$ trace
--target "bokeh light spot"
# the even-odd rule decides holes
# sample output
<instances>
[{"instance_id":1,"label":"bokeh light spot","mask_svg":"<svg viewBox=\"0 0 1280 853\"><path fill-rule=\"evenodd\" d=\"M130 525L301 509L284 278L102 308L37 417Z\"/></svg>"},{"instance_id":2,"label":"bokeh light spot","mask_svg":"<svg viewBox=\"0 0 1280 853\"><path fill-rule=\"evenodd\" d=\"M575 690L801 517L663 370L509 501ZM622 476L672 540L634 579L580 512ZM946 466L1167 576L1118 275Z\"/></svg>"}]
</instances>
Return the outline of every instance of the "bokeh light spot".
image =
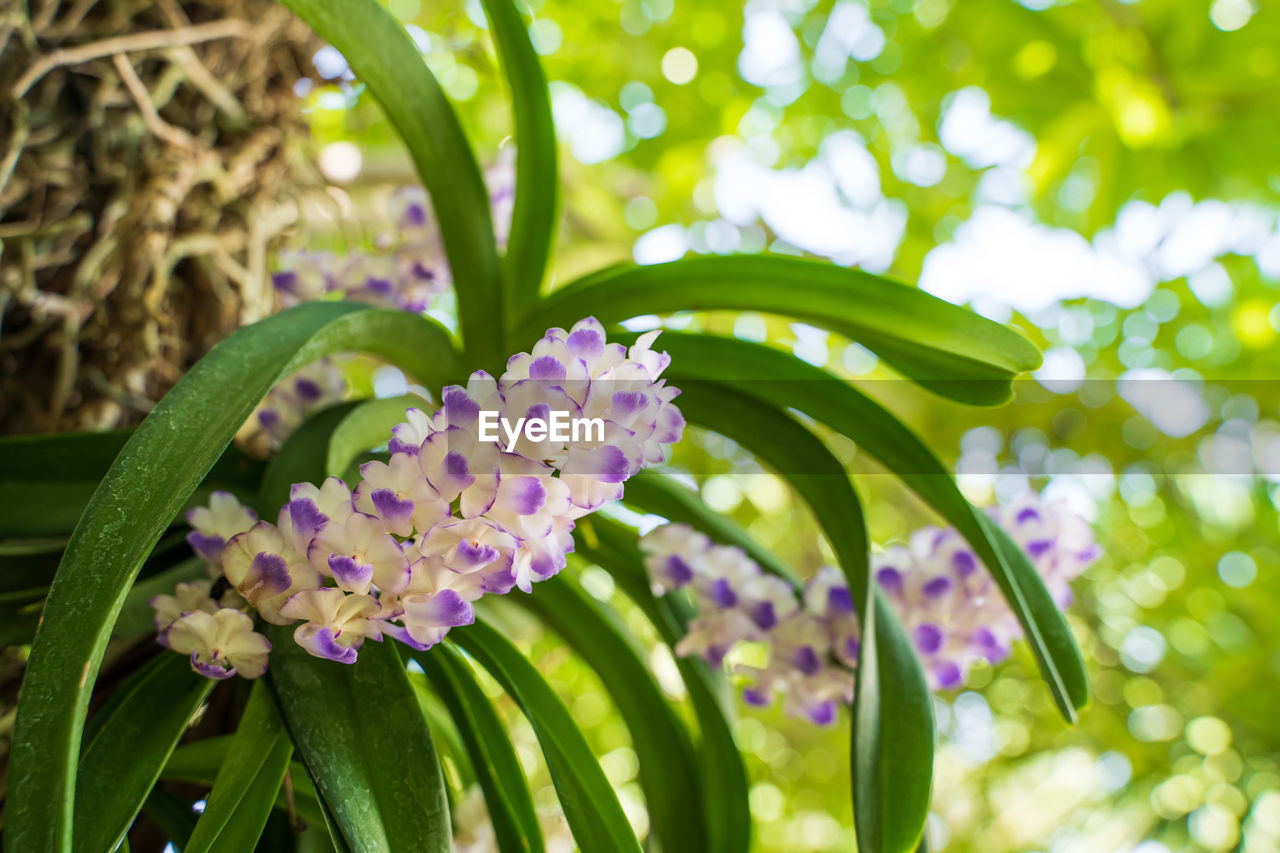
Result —
<instances>
[{"instance_id":1,"label":"bokeh light spot","mask_svg":"<svg viewBox=\"0 0 1280 853\"><path fill-rule=\"evenodd\" d=\"M696 57L689 49L682 47L675 47L665 53L661 62L661 69L664 77L673 84L683 85L692 81L698 72L698 62Z\"/></svg>"}]
</instances>

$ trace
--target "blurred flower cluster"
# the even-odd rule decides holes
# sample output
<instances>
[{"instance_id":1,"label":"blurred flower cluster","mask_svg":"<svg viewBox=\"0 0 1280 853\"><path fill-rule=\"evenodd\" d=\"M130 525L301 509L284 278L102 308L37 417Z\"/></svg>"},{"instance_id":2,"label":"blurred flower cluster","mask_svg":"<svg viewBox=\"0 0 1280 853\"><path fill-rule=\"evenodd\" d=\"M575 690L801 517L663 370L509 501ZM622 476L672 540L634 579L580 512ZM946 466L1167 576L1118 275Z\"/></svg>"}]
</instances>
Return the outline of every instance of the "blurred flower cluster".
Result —
<instances>
[{"instance_id":1,"label":"blurred flower cluster","mask_svg":"<svg viewBox=\"0 0 1280 853\"><path fill-rule=\"evenodd\" d=\"M285 440L311 415L344 399L349 389L341 368L333 359L324 358L302 368L273 387L263 399L237 434L237 442L246 452L259 457L265 457L282 446Z\"/></svg>"},{"instance_id":2,"label":"blurred flower cluster","mask_svg":"<svg viewBox=\"0 0 1280 853\"><path fill-rule=\"evenodd\" d=\"M685 422L671 400L679 393L660 378L670 358L650 349L657 332L642 337L629 349L606 341L602 325L588 317L569 330L553 329L527 353L515 355L497 380L481 370L471 376L466 387L450 386L442 391L443 406L432 415L412 408L393 432L388 460L365 463L354 491L339 478L295 485L275 524L259 520L229 494L216 493L209 507L190 512L190 543L230 588L215 602L211 585L187 585L154 600L160 642L191 657L194 668L211 677L260 676L270 647L239 607L246 603L268 624L298 624L293 639L315 656L351 664L365 640L390 636L422 651L439 642L450 628L474 622L473 602L487 593L503 594L552 576L565 566L575 520L622 496L625 481L644 467L665 461L668 446L681 439ZM559 412L601 421L601 433L533 441L527 431L506 445L484 440L479 430L481 412L494 412L511 423Z\"/></svg>"},{"instance_id":3,"label":"blurred flower cluster","mask_svg":"<svg viewBox=\"0 0 1280 853\"><path fill-rule=\"evenodd\" d=\"M359 301L420 313L428 309L432 299L448 290L453 280L437 221L431 217L430 197L420 185L397 189L390 199L387 212L394 229L375 238L373 251L344 254L298 250L281 252L272 282L283 307L335 294L344 300ZM515 177L510 148L485 174L498 248L504 247L510 227Z\"/></svg>"},{"instance_id":4,"label":"blurred flower cluster","mask_svg":"<svg viewBox=\"0 0 1280 853\"><path fill-rule=\"evenodd\" d=\"M641 537L640 544L655 595L688 588L699 609L674 651L680 656L697 655L718 667L741 642L766 645L769 659L763 668L737 664L732 670L748 679L742 697L750 704L767 707L782 693L785 712L824 725L835 721L838 705L852 702L859 643L859 623L853 599L843 573L837 567L823 566L799 591L780 577L767 574L742 549L717 544L685 524L666 524ZM951 689L963 684L970 667L980 659L995 663L1007 658L1022 629L994 581L962 537L952 529L929 527L914 532L908 544L892 546L872 558L873 575L911 638L933 689ZM1030 493L1015 502L990 508L987 513L1026 553L1059 607L1065 608L1071 600L1070 582L1101 554L1088 523L1061 502L1044 503Z\"/></svg>"},{"instance_id":5,"label":"blurred flower cluster","mask_svg":"<svg viewBox=\"0 0 1280 853\"><path fill-rule=\"evenodd\" d=\"M873 558L872 565L879 586L887 594L923 661L932 688L951 689L963 684L974 661L1000 662L1010 656L1012 642L1023 634L1020 626L992 577L956 530L930 527L913 532L907 544L892 546ZM1101 555L1088 522L1071 511L1065 502L1042 503L1030 492L1018 500L988 508L988 514L1027 554L1060 610L1072 602L1070 583Z\"/></svg>"},{"instance_id":6,"label":"blurred flower cluster","mask_svg":"<svg viewBox=\"0 0 1280 853\"><path fill-rule=\"evenodd\" d=\"M282 309L314 299L339 298L419 313L429 310L434 299L448 291L453 280L439 229L431 214L430 197L420 185L399 188L390 198L387 213L393 228L375 238L373 251L342 254L320 251L288 250L280 252L272 282ZM288 436L315 411L345 399L348 389L342 370L330 359L322 359L281 382L264 398L236 437L241 446L250 453L262 457L279 448ZM512 214L515 182L513 149L507 148L485 175L498 247L505 246Z\"/></svg>"},{"instance_id":7,"label":"blurred flower cluster","mask_svg":"<svg viewBox=\"0 0 1280 853\"><path fill-rule=\"evenodd\" d=\"M655 595L687 587L700 609L674 651L680 656L698 655L717 668L733 648L744 641L768 645L769 659L765 668L733 667L751 681L743 694L748 704L770 706L779 692L783 695L785 711L825 726L835 721L838 704L852 702L854 682L851 671L857 656L857 621L848 586L832 583L825 568L815 579L802 603L790 582L765 572L742 549L713 543L707 536L681 523L660 526L639 539Z\"/></svg>"}]
</instances>

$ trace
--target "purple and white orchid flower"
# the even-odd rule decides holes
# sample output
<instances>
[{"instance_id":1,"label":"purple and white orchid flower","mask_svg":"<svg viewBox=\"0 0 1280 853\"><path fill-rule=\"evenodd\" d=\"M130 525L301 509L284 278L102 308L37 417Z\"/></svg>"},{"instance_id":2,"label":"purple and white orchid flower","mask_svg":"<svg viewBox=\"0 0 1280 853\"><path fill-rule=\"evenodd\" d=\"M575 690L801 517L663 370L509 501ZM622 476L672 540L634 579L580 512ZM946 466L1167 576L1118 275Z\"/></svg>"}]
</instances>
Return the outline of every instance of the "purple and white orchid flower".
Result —
<instances>
[{"instance_id":1,"label":"purple and white orchid flower","mask_svg":"<svg viewBox=\"0 0 1280 853\"><path fill-rule=\"evenodd\" d=\"M237 674L247 679L258 678L266 671L271 645L267 638L253 630L253 620L246 614L236 609L222 608L211 613L204 610L197 610L183 614L168 627L166 633L166 645L174 651L189 656L194 670L208 678L225 679Z\"/></svg>"}]
</instances>

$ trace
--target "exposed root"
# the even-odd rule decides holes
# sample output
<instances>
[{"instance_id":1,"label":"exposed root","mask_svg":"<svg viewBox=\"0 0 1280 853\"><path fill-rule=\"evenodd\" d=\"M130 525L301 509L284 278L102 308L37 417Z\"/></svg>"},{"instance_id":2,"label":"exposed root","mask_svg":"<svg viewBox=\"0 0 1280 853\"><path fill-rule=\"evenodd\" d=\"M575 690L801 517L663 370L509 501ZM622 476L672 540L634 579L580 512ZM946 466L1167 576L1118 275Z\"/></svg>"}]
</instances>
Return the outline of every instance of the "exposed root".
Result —
<instances>
[{"instance_id":1,"label":"exposed root","mask_svg":"<svg viewBox=\"0 0 1280 853\"><path fill-rule=\"evenodd\" d=\"M293 90L317 44L307 28L270 0L33 0L0 10L0 249L0 433L102 428L135 424L194 360L243 321L263 316L270 304L265 262L274 239L295 220L299 187L316 185L315 176L289 144L306 131Z\"/></svg>"}]
</instances>

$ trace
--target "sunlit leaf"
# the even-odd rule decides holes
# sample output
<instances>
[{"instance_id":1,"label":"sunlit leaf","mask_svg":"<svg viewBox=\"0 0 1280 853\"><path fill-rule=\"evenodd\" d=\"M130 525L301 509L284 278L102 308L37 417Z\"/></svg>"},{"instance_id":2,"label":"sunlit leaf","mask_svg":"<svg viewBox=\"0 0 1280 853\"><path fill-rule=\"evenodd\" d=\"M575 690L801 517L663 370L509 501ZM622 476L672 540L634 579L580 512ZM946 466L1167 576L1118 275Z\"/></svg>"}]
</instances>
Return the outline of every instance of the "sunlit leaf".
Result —
<instances>
[{"instance_id":1,"label":"sunlit leaf","mask_svg":"<svg viewBox=\"0 0 1280 853\"><path fill-rule=\"evenodd\" d=\"M296 483L320 483L325 477L324 460L335 430L359 403L349 402L329 407L311 416L288 437L281 448L271 460L262 479L258 501L261 510L267 519L274 519L274 511L289 501L291 486Z\"/></svg>"},{"instance_id":2,"label":"sunlit leaf","mask_svg":"<svg viewBox=\"0 0 1280 853\"><path fill-rule=\"evenodd\" d=\"M345 474L361 453L385 444L390 440L392 428L404 421L406 410L410 408L427 408L431 404L422 398L410 395L389 398L365 400L349 411L333 431L328 446L325 462L325 475L341 477Z\"/></svg>"},{"instance_id":3,"label":"sunlit leaf","mask_svg":"<svg viewBox=\"0 0 1280 853\"><path fill-rule=\"evenodd\" d=\"M686 523L708 535L715 541L743 548L749 557L769 572L796 584L797 580L792 570L774 555L745 534L731 519L710 509L697 494L671 479L654 471L642 471L626 482L625 501L629 504L664 517L671 521Z\"/></svg>"},{"instance_id":4,"label":"sunlit leaf","mask_svg":"<svg viewBox=\"0 0 1280 853\"><path fill-rule=\"evenodd\" d=\"M852 438L859 446L897 475L964 536L991 573L1023 628L1029 644L1061 712L1070 722L1089 697L1083 661L1065 619L1026 554L996 525L964 498L950 473L925 443L875 400L823 370L771 348L747 342L713 336L666 333L661 342L674 359L668 374L677 386L682 378L698 382L710 380L729 382L742 393L780 407L797 409Z\"/></svg>"},{"instance_id":5,"label":"sunlit leaf","mask_svg":"<svg viewBox=\"0 0 1280 853\"><path fill-rule=\"evenodd\" d=\"M730 726L734 715L725 679L718 673L713 673L703 660L691 658L676 658L676 664L688 692L699 730L697 748L701 758L700 767L715 769L712 773L703 772L700 777L708 830L707 853L747 853L751 843L751 819L749 809L749 778ZM582 520L575 535L578 555L593 561L610 573L620 587L649 618L666 644L673 649L683 634L687 617L675 596L653 597L636 541L636 533L620 524L598 516Z\"/></svg>"},{"instance_id":6,"label":"sunlit leaf","mask_svg":"<svg viewBox=\"0 0 1280 853\"><path fill-rule=\"evenodd\" d=\"M826 263L776 256L735 256L727 257L694 257L659 265L612 267L569 284L555 292L520 324L515 342L528 345L551 326L566 326L589 314L608 325L635 316L710 309L752 310L790 316L850 337L871 349L907 377L943 396L972 404L995 404L1009 399L1011 379L1017 374L1040 366L1040 353L1028 340L1015 331L914 288L871 274Z\"/></svg>"},{"instance_id":7,"label":"sunlit leaf","mask_svg":"<svg viewBox=\"0 0 1280 853\"><path fill-rule=\"evenodd\" d=\"M705 853L708 833L699 785L699 770L689 734L662 695L656 680L642 661L633 642L616 623L565 574L540 585L536 593L521 600L570 645L602 679L630 732L639 767L640 782L645 795L653 831L664 850Z\"/></svg>"},{"instance_id":8,"label":"sunlit leaf","mask_svg":"<svg viewBox=\"0 0 1280 853\"><path fill-rule=\"evenodd\" d=\"M509 241L503 261L509 308L514 311L521 309L537 297L556 235L559 204L559 181L555 132L545 75L531 43L525 22L512 0L483 0L485 11L491 23L504 72L510 88L514 112L517 153L515 197Z\"/></svg>"},{"instance_id":9,"label":"sunlit leaf","mask_svg":"<svg viewBox=\"0 0 1280 853\"><path fill-rule=\"evenodd\" d=\"M862 609L876 606L875 637L879 670L859 673L859 688L867 692L855 720L853 771L855 826L862 848L907 853L918 843L928 811L933 759L932 702L918 658L889 607L866 603L873 585L869 576L869 545L860 503L841 464L813 434L785 413L735 391L706 382L683 389L680 407L691 423L701 424L741 444L790 482L812 510L829 541ZM874 742L875 750L858 749L859 743ZM859 724L873 723L870 731L859 728ZM864 710L873 701L874 713Z\"/></svg>"}]
</instances>

